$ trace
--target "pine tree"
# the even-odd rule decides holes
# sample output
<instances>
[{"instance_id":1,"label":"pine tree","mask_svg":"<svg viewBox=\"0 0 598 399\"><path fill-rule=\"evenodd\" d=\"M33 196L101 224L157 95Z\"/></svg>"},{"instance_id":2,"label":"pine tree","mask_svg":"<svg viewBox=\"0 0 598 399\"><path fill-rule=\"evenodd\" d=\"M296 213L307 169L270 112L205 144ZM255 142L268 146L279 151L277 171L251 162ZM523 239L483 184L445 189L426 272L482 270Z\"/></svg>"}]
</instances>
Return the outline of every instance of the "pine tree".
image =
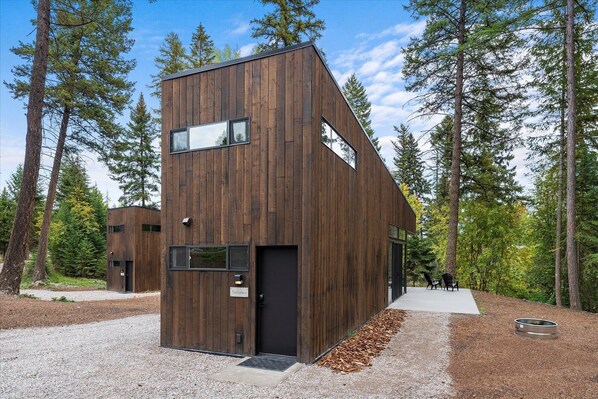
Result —
<instances>
[{"instance_id":1,"label":"pine tree","mask_svg":"<svg viewBox=\"0 0 598 399\"><path fill-rule=\"evenodd\" d=\"M563 4L547 4L547 11L536 16L534 22L537 28L530 54L534 57L533 79L532 84L534 88L537 122L532 125L536 131L536 137L527 142L535 156L534 165L536 192L540 193L539 187L549 185L557 190L556 222L536 217L536 228L541 247L549 248L549 253L554 255L554 296L558 305L567 304L568 298L561 296L561 290L568 291L567 281L560 276L567 271L561 267L562 254L561 249L564 245L562 230L563 188L565 182L564 163L567 122L567 84L565 43L566 37L565 23L567 11ZM576 196L583 202L592 191L586 183L594 181L591 163L582 162L588 153L595 156L595 111L598 100L598 57L593 49L598 37L598 32L595 28L596 5L590 2L581 1L576 3L574 36L575 48L575 60L574 64L576 107L575 120L576 140L575 151L577 172ZM576 233L578 240L580 293L583 309L592 308L592 302L598 302L598 296L584 288L597 282L598 276L588 271L596 268L591 261L591 253L598 252L595 243L585 233L596 236L596 229L585 229L596 223L598 215L586 211L585 206L576 206L576 223L584 228ZM544 258L538 255L535 261L543 267L549 267ZM545 240L549 237L553 240L552 247ZM540 198L533 198L540 204L546 203ZM555 228L554 235L544 230ZM544 275L544 271L537 269L535 273ZM547 292L546 297L553 295Z\"/></svg>"},{"instance_id":2,"label":"pine tree","mask_svg":"<svg viewBox=\"0 0 598 399\"><path fill-rule=\"evenodd\" d=\"M92 277L99 278L103 277L105 266L105 224L107 207L98 189L89 185L89 179L82 162L78 159L68 159L63 165L58 186L58 208L52 221L49 245L52 261L58 271L68 276L79 277Z\"/></svg>"},{"instance_id":3,"label":"pine tree","mask_svg":"<svg viewBox=\"0 0 598 399\"><path fill-rule=\"evenodd\" d=\"M16 202L11 198L9 193L6 187L4 187L0 195L0 253L4 256L5 253L8 246L15 214L16 206Z\"/></svg>"},{"instance_id":4,"label":"pine tree","mask_svg":"<svg viewBox=\"0 0 598 399\"><path fill-rule=\"evenodd\" d=\"M236 59L240 57L240 52L237 48L233 49L228 43L221 49L215 49L214 63L216 63L228 61Z\"/></svg>"},{"instance_id":5,"label":"pine tree","mask_svg":"<svg viewBox=\"0 0 598 399\"><path fill-rule=\"evenodd\" d=\"M526 60L514 57L515 50L522 42L514 32L524 1L493 1L489 0L470 2L463 0L448 0L432 2L421 0L411 0L408 8L416 19L426 18L426 26L422 37L414 38L404 52L405 58L403 72L407 79L406 90L421 92L417 98L420 113L426 115L453 112L452 154L449 193L449 215L446 257L446 272L454 274L456 269L457 241L461 169L462 134L463 128L475 123L475 114L481 112L478 107L480 89L477 82L484 76L491 85L484 85L481 89L491 89L502 110L498 117L505 123L510 123L516 132L518 125L520 110L524 110L518 73L525 65Z\"/></svg>"},{"instance_id":6,"label":"pine tree","mask_svg":"<svg viewBox=\"0 0 598 399\"><path fill-rule=\"evenodd\" d=\"M371 113L371 103L368 99L366 91L363 85L357 79L355 74L353 73L342 87L342 90L350 105L371 141L379 154L381 150L378 138L375 137L375 133L371 125L370 115Z\"/></svg>"},{"instance_id":7,"label":"pine tree","mask_svg":"<svg viewBox=\"0 0 598 399\"><path fill-rule=\"evenodd\" d=\"M11 236L4 261L3 269L0 273L0 292L13 295L18 294L25 261L28 255L29 227L33 219L34 210L35 192L37 187L41 158L42 136L42 124L47 66L48 60L48 48L50 25L50 0L39 0L37 6L36 43L32 63L30 83L32 91L28 98L27 115L27 128L23 182L21 188Z\"/></svg>"},{"instance_id":8,"label":"pine tree","mask_svg":"<svg viewBox=\"0 0 598 399\"><path fill-rule=\"evenodd\" d=\"M180 37L175 32L169 32L159 50L160 55L156 56L154 59L155 66L158 72L155 75L151 75L152 83L147 87L152 90L151 94L159 100L161 99L161 80L164 76L185 70L190 67L188 60L189 60L186 50L181 41Z\"/></svg>"},{"instance_id":9,"label":"pine tree","mask_svg":"<svg viewBox=\"0 0 598 399\"><path fill-rule=\"evenodd\" d=\"M135 205L147 206L153 205L152 199L159 191L158 187L160 162L159 156L151 144L158 138L158 131L146 106L143 95L140 94L136 107L131 110L130 121L125 132L115 141L109 164L110 174L112 178L119 182L119 187L124 194L119 200L124 206Z\"/></svg>"},{"instance_id":10,"label":"pine tree","mask_svg":"<svg viewBox=\"0 0 598 399\"><path fill-rule=\"evenodd\" d=\"M434 203L442 205L448 204L449 184L451 163L452 141L452 135L453 125L451 117L447 116L430 132L431 157L434 167L433 171L434 175Z\"/></svg>"},{"instance_id":11,"label":"pine tree","mask_svg":"<svg viewBox=\"0 0 598 399\"><path fill-rule=\"evenodd\" d=\"M197 28L195 33L193 33L190 46L190 55L188 59L189 67L194 68L199 68L214 62L215 54L215 50L213 42L201 23L200 23Z\"/></svg>"},{"instance_id":12,"label":"pine tree","mask_svg":"<svg viewBox=\"0 0 598 399\"><path fill-rule=\"evenodd\" d=\"M263 43L258 44L257 48L257 52L261 52L286 47L294 44L298 44L307 39L314 42L322 36L322 32L325 28L325 24L323 20L316 18L313 8L319 3L319 0L260 0L263 5L273 5L276 9L272 12L268 13L261 19L253 19L252 37L258 39L264 39Z\"/></svg>"},{"instance_id":13,"label":"pine tree","mask_svg":"<svg viewBox=\"0 0 598 399\"><path fill-rule=\"evenodd\" d=\"M130 98L132 83L127 80L128 73L135 67L135 61L125 60L123 55L132 48L133 41L127 37L131 29L131 4L124 0L96 2L91 0L57 0L54 5L53 26L49 58L48 73L52 78L46 92L47 114L51 120L59 121L59 130L42 226L35 270L32 279L34 283L46 278L45 265L50 219L53 209L58 176L67 139L67 131L70 126L70 141L103 155L104 143L112 138L119 129L114 120L123 110ZM17 98L27 96L30 87L22 78L27 76L33 45L21 43L13 52L23 58L27 63L14 69L17 79L13 84L6 84Z\"/></svg>"},{"instance_id":14,"label":"pine tree","mask_svg":"<svg viewBox=\"0 0 598 399\"><path fill-rule=\"evenodd\" d=\"M392 142L395 153L393 160L394 169L393 174L397 183L402 183L406 184L410 191L415 194L421 201L430 190L428 181L424 177L424 164L421 158L421 152L415 139L412 132L403 123L398 127L394 125L394 129L397 133L397 140Z\"/></svg>"}]
</instances>

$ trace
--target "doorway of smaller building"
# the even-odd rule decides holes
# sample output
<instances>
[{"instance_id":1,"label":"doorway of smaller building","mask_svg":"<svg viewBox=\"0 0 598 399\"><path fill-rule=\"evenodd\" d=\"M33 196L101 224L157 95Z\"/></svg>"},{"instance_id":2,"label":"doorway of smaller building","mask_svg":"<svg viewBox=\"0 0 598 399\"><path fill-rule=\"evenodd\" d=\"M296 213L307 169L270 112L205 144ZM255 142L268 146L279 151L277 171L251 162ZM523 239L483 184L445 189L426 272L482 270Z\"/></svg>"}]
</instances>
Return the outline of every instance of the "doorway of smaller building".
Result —
<instances>
[{"instance_id":1,"label":"doorway of smaller building","mask_svg":"<svg viewBox=\"0 0 598 399\"><path fill-rule=\"evenodd\" d=\"M133 290L133 262L131 261L126 261L125 266L125 277L124 275L125 282L125 291L128 292L132 292Z\"/></svg>"},{"instance_id":2,"label":"doorway of smaller building","mask_svg":"<svg viewBox=\"0 0 598 399\"><path fill-rule=\"evenodd\" d=\"M271 354L297 357L297 328L298 262L297 247L277 246L257 247L257 335L257 349L259 354Z\"/></svg>"}]
</instances>

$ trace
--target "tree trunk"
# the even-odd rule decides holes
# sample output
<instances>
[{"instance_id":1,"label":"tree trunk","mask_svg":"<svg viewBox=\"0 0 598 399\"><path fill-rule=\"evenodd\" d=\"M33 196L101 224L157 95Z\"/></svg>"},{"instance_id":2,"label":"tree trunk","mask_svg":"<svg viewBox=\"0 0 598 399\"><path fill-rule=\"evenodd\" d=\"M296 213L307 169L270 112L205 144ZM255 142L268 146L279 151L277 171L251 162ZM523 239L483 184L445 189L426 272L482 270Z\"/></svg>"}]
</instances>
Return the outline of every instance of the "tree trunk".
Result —
<instances>
[{"instance_id":1,"label":"tree trunk","mask_svg":"<svg viewBox=\"0 0 598 399\"><path fill-rule=\"evenodd\" d=\"M47 275L45 265L48 243L48 238L52 213L54 204L62 158L70 115L70 108L65 106L63 112L53 165L49 184L40 236L36 263L32 279L32 283L37 283L43 280L47 279Z\"/></svg>"},{"instance_id":2,"label":"tree trunk","mask_svg":"<svg viewBox=\"0 0 598 399\"><path fill-rule=\"evenodd\" d=\"M574 56L575 51L574 44L574 0L567 0L566 44L567 64L567 110L568 114L567 119L567 202L566 206L567 218L566 222L567 234L566 240L567 248L567 264L568 274L570 307L573 309L581 309L579 286L579 269L577 261L575 212L576 200L576 168L575 145L576 101L575 97Z\"/></svg>"},{"instance_id":3,"label":"tree trunk","mask_svg":"<svg viewBox=\"0 0 598 399\"><path fill-rule=\"evenodd\" d=\"M561 119L560 132L559 149L558 182L557 202L556 225L555 254L555 297L556 305L560 307L562 306L561 278L561 243L562 221L563 193L563 158L565 138L565 104L566 98L565 88L563 87L561 98Z\"/></svg>"},{"instance_id":4,"label":"tree trunk","mask_svg":"<svg viewBox=\"0 0 598 399\"><path fill-rule=\"evenodd\" d=\"M25 158L23 170L23 177L12 233L7 250L3 268L0 274L0 291L9 294L18 294L25 260L28 254L28 247L31 223L33 218L36 189L39 175L42 138L42 115L45 91L45 84L48 59L50 16L50 0L39 0L37 11L37 28L35 49L31 77L31 83L27 111L27 129Z\"/></svg>"},{"instance_id":5,"label":"tree trunk","mask_svg":"<svg viewBox=\"0 0 598 399\"><path fill-rule=\"evenodd\" d=\"M455 103L453 130L452 157L449 196L449 215L448 230L445 271L455 276L456 268L456 261L459 207L460 185L461 132L462 126L462 111L464 68L464 59L463 46L465 42L465 21L466 1L462 0L460 7L459 30L456 72Z\"/></svg>"}]
</instances>

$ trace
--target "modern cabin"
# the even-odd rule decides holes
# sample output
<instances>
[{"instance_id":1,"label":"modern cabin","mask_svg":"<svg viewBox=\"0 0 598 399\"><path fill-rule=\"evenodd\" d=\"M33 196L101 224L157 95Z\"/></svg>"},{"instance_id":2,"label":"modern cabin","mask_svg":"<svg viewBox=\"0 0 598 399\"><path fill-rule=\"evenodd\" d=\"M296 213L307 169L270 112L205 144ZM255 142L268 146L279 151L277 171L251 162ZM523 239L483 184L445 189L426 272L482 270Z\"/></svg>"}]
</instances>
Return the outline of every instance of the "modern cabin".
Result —
<instances>
[{"instance_id":1,"label":"modern cabin","mask_svg":"<svg viewBox=\"0 0 598 399\"><path fill-rule=\"evenodd\" d=\"M295 357L299 362L312 362L385 307L406 289L404 266L407 235L415 230L415 215L351 109L317 47L310 42L167 76L162 80L162 261L161 346L236 355L276 354Z\"/></svg>"},{"instance_id":2,"label":"modern cabin","mask_svg":"<svg viewBox=\"0 0 598 399\"><path fill-rule=\"evenodd\" d=\"M107 215L107 289L112 291L125 292L133 292L156 291L160 290L160 277L161 219L159 210L135 206L109 209Z\"/></svg>"}]
</instances>

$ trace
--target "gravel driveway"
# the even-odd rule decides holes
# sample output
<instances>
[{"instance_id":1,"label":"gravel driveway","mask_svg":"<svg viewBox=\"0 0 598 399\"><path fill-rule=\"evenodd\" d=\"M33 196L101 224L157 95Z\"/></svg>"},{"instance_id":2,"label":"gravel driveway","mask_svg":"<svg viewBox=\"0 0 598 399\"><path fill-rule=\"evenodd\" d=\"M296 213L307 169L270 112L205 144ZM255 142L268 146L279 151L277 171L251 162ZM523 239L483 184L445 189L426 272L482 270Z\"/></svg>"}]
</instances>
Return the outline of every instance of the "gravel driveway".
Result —
<instances>
[{"instance_id":1,"label":"gravel driveway","mask_svg":"<svg viewBox=\"0 0 598 399\"><path fill-rule=\"evenodd\" d=\"M89 301L112 300L129 299L143 297L160 295L160 292L136 293L122 293L113 291L101 290L64 291L54 291L39 289L22 289L19 293L24 294L32 295L42 300L50 301L54 298L59 298L63 296L71 300L79 302L80 301Z\"/></svg>"},{"instance_id":2,"label":"gravel driveway","mask_svg":"<svg viewBox=\"0 0 598 399\"><path fill-rule=\"evenodd\" d=\"M159 315L147 315L94 323L62 327L36 328L0 331L0 398L188 398L192 397L209 398L315 398L328 397L351 398L361 397L398 398L443 398L451 395L450 378L446 371L449 361L448 352L439 348L449 348L449 314L421 312L408 312L401 331L374 362L373 366L359 373L339 374L318 366L303 367L275 388L269 388L215 381L208 377L223 368L239 363L240 359L163 348L159 347Z\"/></svg>"}]
</instances>

